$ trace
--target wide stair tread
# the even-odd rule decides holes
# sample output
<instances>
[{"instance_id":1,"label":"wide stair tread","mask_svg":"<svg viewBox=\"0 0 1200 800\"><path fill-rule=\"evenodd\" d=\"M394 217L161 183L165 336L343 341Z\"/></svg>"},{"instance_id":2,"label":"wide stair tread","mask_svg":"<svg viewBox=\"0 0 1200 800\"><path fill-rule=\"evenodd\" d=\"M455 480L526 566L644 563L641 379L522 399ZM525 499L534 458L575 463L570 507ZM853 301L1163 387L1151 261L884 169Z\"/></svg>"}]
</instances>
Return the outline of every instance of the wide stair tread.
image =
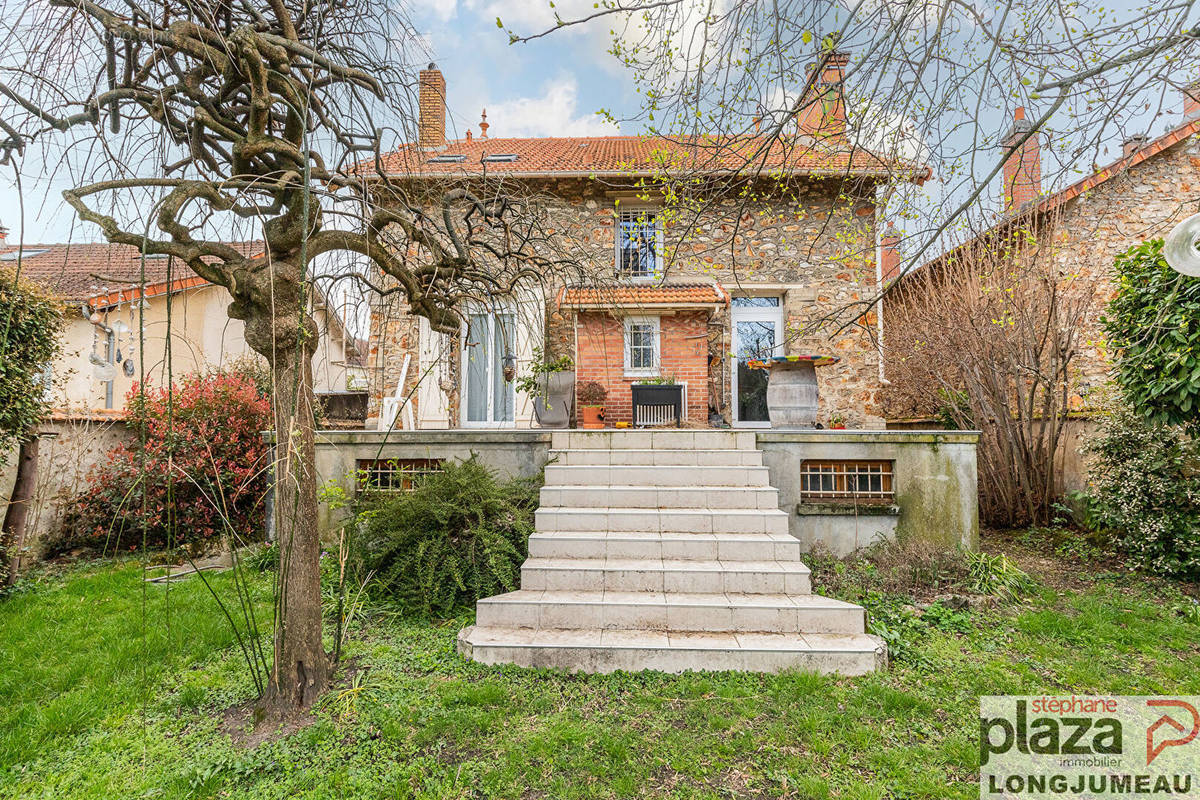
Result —
<instances>
[{"instance_id":1,"label":"wide stair tread","mask_svg":"<svg viewBox=\"0 0 1200 800\"><path fill-rule=\"evenodd\" d=\"M587 486L596 487L636 485L650 487L728 486L770 488L768 468L764 466L694 466L682 465L664 466L642 465L569 465L550 463L545 467L545 486Z\"/></svg>"},{"instance_id":2,"label":"wide stair tread","mask_svg":"<svg viewBox=\"0 0 1200 800\"><path fill-rule=\"evenodd\" d=\"M689 670L734 670L758 672L776 672L791 669L860 676L880 667L886 656L880 640L865 634L658 631L587 628L567 630L471 626L459 633L459 651L482 664L511 663L526 666L598 673L649 670L677 673Z\"/></svg>"},{"instance_id":3,"label":"wide stair tread","mask_svg":"<svg viewBox=\"0 0 1200 800\"><path fill-rule=\"evenodd\" d=\"M776 560L800 560L800 543L788 533L723 533L604 531L551 532L541 531L532 534L529 541L529 555L533 557L558 558L655 558L759 561Z\"/></svg>"},{"instance_id":4,"label":"wide stair tread","mask_svg":"<svg viewBox=\"0 0 1200 800\"><path fill-rule=\"evenodd\" d=\"M477 624L483 627L636 629L721 632L738 631L748 632L761 631L812 633L861 633L865 631L865 614L861 606L815 595L776 594L601 591L551 591L522 589L482 600L478 603Z\"/></svg>"}]
</instances>

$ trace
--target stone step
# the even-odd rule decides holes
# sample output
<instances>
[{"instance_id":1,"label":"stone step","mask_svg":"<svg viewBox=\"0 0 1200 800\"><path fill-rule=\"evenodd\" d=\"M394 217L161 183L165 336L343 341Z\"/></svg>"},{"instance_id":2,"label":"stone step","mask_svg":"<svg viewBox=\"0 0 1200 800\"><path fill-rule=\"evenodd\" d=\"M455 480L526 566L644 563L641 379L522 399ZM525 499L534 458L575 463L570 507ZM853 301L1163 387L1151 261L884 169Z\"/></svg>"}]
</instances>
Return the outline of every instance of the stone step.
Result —
<instances>
[{"instance_id":1,"label":"stone step","mask_svg":"<svg viewBox=\"0 0 1200 800\"><path fill-rule=\"evenodd\" d=\"M756 450L756 434L751 431L707 430L627 430L555 430L551 436L551 448L555 450L588 449L619 450L643 449L668 450L720 449L739 450Z\"/></svg>"},{"instance_id":2,"label":"stone step","mask_svg":"<svg viewBox=\"0 0 1200 800\"><path fill-rule=\"evenodd\" d=\"M771 560L762 561L642 558L552 558L530 557L521 567L521 588L531 590L717 593L776 594L802 595L811 593L810 570L802 562Z\"/></svg>"},{"instance_id":3,"label":"stone step","mask_svg":"<svg viewBox=\"0 0 1200 800\"><path fill-rule=\"evenodd\" d=\"M586 531L614 532L623 531L648 533L659 532L704 533L763 533L786 534L789 530L787 513L777 508L765 509L681 509L671 508L649 509L610 507L581 508L575 507L540 507L535 512L536 531L544 533Z\"/></svg>"},{"instance_id":4,"label":"stone step","mask_svg":"<svg viewBox=\"0 0 1200 800\"><path fill-rule=\"evenodd\" d=\"M564 450L551 450L549 454L550 462L565 465L581 466L592 465L606 466L610 465L627 466L762 466L762 451L757 450L715 449L632 449L609 450L605 449L568 449Z\"/></svg>"},{"instance_id":5,"label":"stone step","mask_svg":"<svg viewBox=\"0 0 1200 800\"><path fill-rule=\"evenodd\" d=\"M611 532L574 531L570 532L536 532L529 538L529 556L541 558L665 558L675 560L801 561L800 542L789 534L747 533Z\"/></svg>"},{"instance_id":6,"label":"stone step","mask_svg":"<svg viewBox=\"0 0 1200 800\"><path fill-rule=\"evenodd\" d=\"M763 466L717 466L577 465L548 464L545 469L545 486L591 486L595 487L633 485L667 487L713 486L769 487L768 469Z\"/></svg>"},{"instance_id":7,"label":"stone step","mask_svg":"<svg viewBox=\"0 0 1200 800\"><path fill-rule=\"evenodd\" d=\"M584 487L548 486L541 489L540 507L618 508L635 509L739 509L743 510L764 509L779 509L778 490L768 487L697 486L691 487L629 486Z\"/></svg>"},{"instance_id":8,"label":"stone step","mask_svg":"<svg viewBox=\"0 0 1200 800\"><path fill-rule=\"evenodd\" d=\"M864 633L866 612L860 606L815 595L720 593L672 593L604 591L548 591L523 589L481 600L478 604L476 624L483 627L578 629L585 628L672 631L811 633Z\"/></svg>"},{"instance_id":9,"label":"stone step","mask_svg":"<svg viewBox=\"0 0 1200 800\"><path fill-rule=\"evenodd\" d=\"M776 672L790 669L861 676L885 665L887 653L880 639L864 634L730 633L710 633L588 629L568 630L473 626L464 629L458 636L458 649L463 655L483 664L506 663L529 667L548 668L595 673L653 670L675 673L691 670L734 670L758 672Z\"/></svg>"}]
</instances>

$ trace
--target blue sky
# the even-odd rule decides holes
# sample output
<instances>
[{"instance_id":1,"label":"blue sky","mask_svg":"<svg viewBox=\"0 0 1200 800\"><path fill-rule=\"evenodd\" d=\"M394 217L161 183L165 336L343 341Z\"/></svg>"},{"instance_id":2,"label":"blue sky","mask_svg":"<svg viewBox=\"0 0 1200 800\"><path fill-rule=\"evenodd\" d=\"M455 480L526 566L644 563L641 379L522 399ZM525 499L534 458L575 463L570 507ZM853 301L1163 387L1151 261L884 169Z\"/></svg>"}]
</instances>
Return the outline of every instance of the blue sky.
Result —
<instances>
[{"instance_id":1,"label":"blue sky","mask_svg":"<svg viewBox=\"0 0 1200 800\"><path fill-rule=\"evenodd\" d=\"M461 137L469 126L477 136L481 110L487 108L490 136L595 135L619 132L594 113L602 107L618 111L637 102L627 72L606 50L611 42L607 26L590 26L585 30L566 30L527 44L510 45L507 34L496 26L497 16L520 31L548 26L553 18L544 0L413 0L411 15L416 28L424 34L431 58L446 75L449 112L448 135ZM76 222L59 196L67 181L47 179L37 151L31 151L24 164L25 242L99 241L99 228ZM10 229L9 242L16 242L21 226L20 202L10 169L0 170L0 222Z\"/></svg>"}]
</instances>

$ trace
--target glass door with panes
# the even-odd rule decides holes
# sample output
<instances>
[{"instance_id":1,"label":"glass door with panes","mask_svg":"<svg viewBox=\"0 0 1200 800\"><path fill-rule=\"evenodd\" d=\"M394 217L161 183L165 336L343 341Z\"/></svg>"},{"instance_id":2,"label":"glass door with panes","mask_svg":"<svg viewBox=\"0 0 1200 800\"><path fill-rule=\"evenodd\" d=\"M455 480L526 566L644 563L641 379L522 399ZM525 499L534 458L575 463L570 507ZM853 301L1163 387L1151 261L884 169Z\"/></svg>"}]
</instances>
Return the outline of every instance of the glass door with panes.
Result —
<instances>
[{"instance_id":1,"label":"glass door with panes","mask_svg":"<svg viewBox=\"0 0 1200 800\"><path fill-rule=\"evenodd\" d=\"M510 312L473 312L468 315L468 323L463 345L463 418L465 427L499 427L514 424L514 383L505 380L504 371L505 359L515 357L515 315Z\"/></svg>"},{"instance_id":2,"label":"glass door with panes","mask_svg":"<svg viewBox=\"0 0 1200 800\"><path fill-rule=\"evenodd\" d=\"M759 296L755 297L734 297L731 302L732 351L734 355L731 367L732 422L735 427L770 427L766 398L767 374L765 370L747 368L746 362L783 354L783 315L780 297Z\"/></svg>"}]
</instances>

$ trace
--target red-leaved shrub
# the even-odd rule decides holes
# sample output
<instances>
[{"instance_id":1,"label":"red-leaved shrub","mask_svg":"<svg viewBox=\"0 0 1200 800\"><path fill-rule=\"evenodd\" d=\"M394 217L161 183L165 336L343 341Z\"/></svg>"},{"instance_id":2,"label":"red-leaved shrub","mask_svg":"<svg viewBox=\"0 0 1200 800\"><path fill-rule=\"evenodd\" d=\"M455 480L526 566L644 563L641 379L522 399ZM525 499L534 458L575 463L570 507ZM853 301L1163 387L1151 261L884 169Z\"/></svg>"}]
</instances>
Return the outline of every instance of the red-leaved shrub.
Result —
<instances>
[{"instance_id":1,"label":"red-leaved shrub","mask_svg":"<svg viewBox=\"0 0 1200 800\"><path fill-rule=\"evenodd\" d=\"M153 548L182 546L199 552L228 530L242 538L256 539L262 535L269 448L262 439L262 431L271 427L270 404L249 376L238 372L218 372L187 377L176 383L173 390L146 387L144 395L136 384L127 396L128 421L137 437L133 444L117 446L89 474L87 488L73 499L63 516L62 531L47 545L51 554L79 547L107 551Z\"/></svg>"}]
</instances>

